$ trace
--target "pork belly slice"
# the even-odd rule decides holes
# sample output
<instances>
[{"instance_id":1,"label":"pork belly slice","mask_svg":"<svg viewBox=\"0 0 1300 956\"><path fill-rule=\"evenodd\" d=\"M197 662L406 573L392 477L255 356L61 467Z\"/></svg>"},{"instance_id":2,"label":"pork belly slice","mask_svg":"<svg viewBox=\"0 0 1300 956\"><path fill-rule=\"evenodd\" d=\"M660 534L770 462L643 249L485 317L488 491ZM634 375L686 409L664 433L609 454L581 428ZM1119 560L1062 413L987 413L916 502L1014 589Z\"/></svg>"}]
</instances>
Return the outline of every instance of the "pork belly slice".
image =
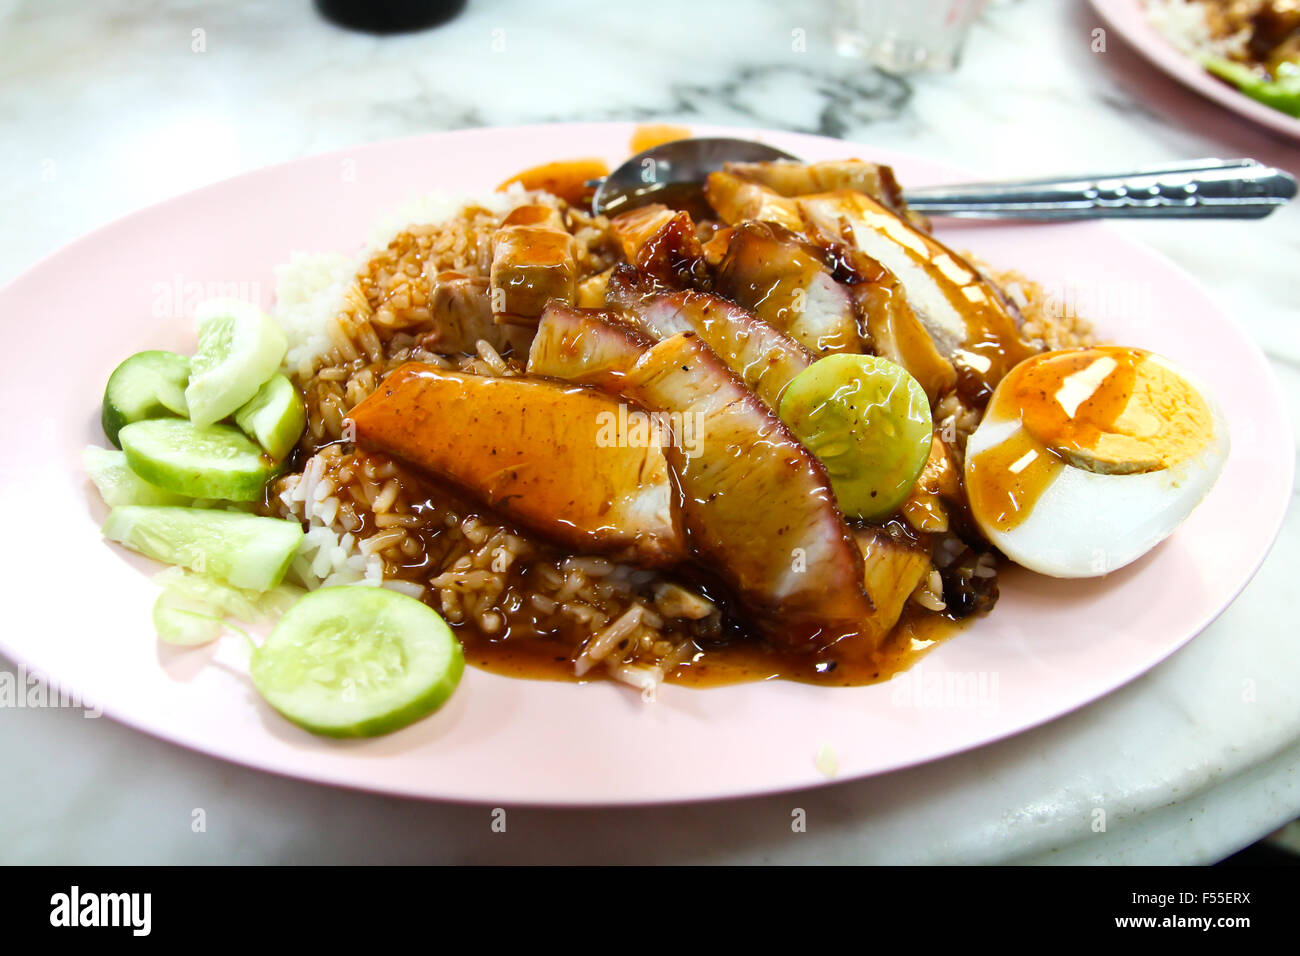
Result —
<instances>
[{"instance_id":1,"label":"pork belly slice","mask_svg":"<svg viewBox=\"0 0 1300 956\"><path fill-rule=\"evenodd\" d=\"M869 526L853 530L854 538L863 556L865 573L864 587L874 606L873 625L884 633L888 633L897 622L910 596L926 579L932 568L929 543L924 544L901 537L892 536L885 528Z\"/></svg>"},{"instance_id":2,"label":"pork belly slice","mask_svg":"<svg viewBox=\"0 0 1300 956\"><path fill-rule=\"evenodd\" d=\"M873 653L884 633L864 588L864 559L837 505L823 466L694 333L682 333L663 340L648 350L623 378L622 392L648 410L665 413L680 424L680 434L667 454L681 488L683 516L697 560L720 576L741 599L741 610L772 642L791 647L855 659Z\"/></svg>"},{"instance_id":3,"label":"pork belly slice","mask_svg":"<svg viewBox=\"0 0 1300 956\"><path fill-rule=\"evenodd\" d=\"M721 219L728 225L751 219L775 222L792 230L800 230L803 225L802 215L795 201L761 185L724 171L715 171L707 177L704 189L705 198Z\"/></svg>"},{"instance_id":4,"label":"pork belly slice","mask_svg":"<svg viewBox=\"0 0 1300 956\"><path fill-rule=\"evenodd\" d=\"M490 280L491 303L495 321L504 324L535 325L547 301L554 299L570 303L574 300L577 276L576 245L572 236L565 230L558 212L549 205L519 206L509 214L493 235Z\"/></svg>"},{"instance_id":5,"label":"pork belly slice","mask_svg":"<svg viewBox=\"0 0 1300 956\"><path fill-rule=\"evenodd\" d=\"M862 281L850 287L861 321L872 343L875 353L905 368L921 385L933 405L956 386L957 373L952 363L939 350L909 304L901 284L895 275L878 262L855 250L843 250L854 257L854 265Z\"/></svg>"},{"instance_id":6,"label":"pork belly slice","mask_svg":"<svg viewBox=\"0 0 1300 956\"><path fill-rule=\"evenodd\" d=\"M863 193L843 190L794 199L809 224L825 240L846 242L886 267L900 282L907 302L940 353L956 366L961 389L967 398L986 399L1006 371L1035 351L1021 338L1016 321L998 290L962 257Z\"/></svg>"},{"instance_id":7,"label":"pork belly slice","mask_svg":"<svg viewBox=\"0 0 1300 956\"><path fill-rule=\"evenodd\" d=\"M393 456L433 476L452 483L503 516L564 547L580 552L603 552L647 567L679 563L688 554L676 497L663 447L647 442L638 446L614 440L621 403L598 391L541 380L464 374L418 363L403 364L349 414L359 446Z\"/></svg>"},{"instance_id":8,"label":"pork belly slice","mask_svg":"<svg viewBox=\"0 0 1300 956\"><path fill-rule=\"evenodd\" d=\"M613 266L599 273L592 274L578 283L574 303L578 308L591 308L596 309L604 307L606 299L606 290L608 282L613 270Z\"/></svg>"},{"instance_id":9,"label":"pork belly slice","mask_svg":"<svg viewBox=\"0 0 1300 956\"><path fill-rule=\"evenodd\" d=\"M710 278L704 256L704 250L689 214L683 211L675 211L661 204L653 204L623 213L611 219L611 229L619 242L627 262L672 288L706 287Z\"/></svg>"},{"instance_id":10,"label":"pork belly slice","mask_svg":"<svg viewBox=\"0 0 1300 956\"><path fill-rule=\"evenodd\" d=\"M781 396L792 379L814 362L815 356L796 341L736 304L707 292L660 292L631 270L621 265L610 279L609 303L618 307L644 332L656 341L684 332L694 332L746 386L774 411L778 409Z\"/></svg>"},{"instance_id":11,"label":"pork belly slice","mask_svg":"<svg viewBox=\"0 0 1300 956\"><path fill-rule=\"evenodd\" d=\"M779 225L751 220L737 225L718 269L715 291L753 311L757 316L819 354L863 351L853 300L848 290L834 279L821 257L821 251Z\"/></svg>"},{"instance_id":12,"label":"pork belly slice","mask_svg":"<svg viewBox=\"0 0 1300 956\"><path fill-rule=\"evenodd\" d=\"M527 369L530 374L554 378L578 384L592 385L617 394L625 373L653 343L652 339L625 322L618 311L579 309L552 302L546 308L539 322L529 353Z\"/></svg>"},{"instance_id":13,"label":"pork belly slice","mask_svg":"<svg viewBox=\"0 0 1300 956\"><path fill-rule=\"evenodd\" d=\"M724 164L724 170L748 181L759 183L781 196L792 197L845 189L863 192L900 215L908 215L902 192L890 166L854 159L808 163L801 163L793 161L739 162Z\"/></svg>"},{"instance_id":14,"label":"pork belly slice","mask_svg":"<svg viewBox=\"0 0 1300 956\"><path fill-rule=\"evenodd\" d=\"M486 341L500 353L526 353L531 339L531 329L523 326L501 325L495 321L491 307L489 279L479 276L469 276L455 272L443 272L431 277L432 289L429 304L433 329L416 339L420 346L439 354L474 353L479 340Z\"/></svg>"}]
</instances>

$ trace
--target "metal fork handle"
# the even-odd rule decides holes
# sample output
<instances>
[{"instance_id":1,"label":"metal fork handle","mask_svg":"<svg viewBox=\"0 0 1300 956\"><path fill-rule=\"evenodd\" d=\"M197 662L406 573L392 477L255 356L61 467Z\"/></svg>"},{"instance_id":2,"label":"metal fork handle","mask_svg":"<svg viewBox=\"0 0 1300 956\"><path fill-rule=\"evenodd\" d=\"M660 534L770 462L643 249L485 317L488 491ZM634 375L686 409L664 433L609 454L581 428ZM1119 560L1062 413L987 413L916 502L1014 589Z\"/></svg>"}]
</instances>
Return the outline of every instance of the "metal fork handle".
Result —
<instances>
[{"instance_id":1,"label":"metal fork handle","mask_svg":"<svg viewBox=\"0 0 1300 956\"><path fill-rule=\"evenodd\" d=\"M971 218L1046 220L1071 220L1101 218L1262 218L1297 195L1297 180L1287 172L1247 159L1228 160L1205 159L1117 174L1086 175L1011 182L964 184L905 190L904 197L910 207L925 214Z\"/></svg>"}]
</instances>

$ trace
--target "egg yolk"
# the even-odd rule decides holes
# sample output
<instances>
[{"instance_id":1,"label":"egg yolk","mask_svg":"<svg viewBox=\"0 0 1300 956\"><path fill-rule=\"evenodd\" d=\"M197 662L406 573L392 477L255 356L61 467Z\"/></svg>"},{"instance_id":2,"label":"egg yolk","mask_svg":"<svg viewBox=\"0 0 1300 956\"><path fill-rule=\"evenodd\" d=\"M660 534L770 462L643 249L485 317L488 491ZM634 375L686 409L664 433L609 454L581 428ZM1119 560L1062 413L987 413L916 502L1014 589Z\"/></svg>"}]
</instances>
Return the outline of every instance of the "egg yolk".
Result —
<instances>
[{"instance_id":1,"label":"egg yolk","mask_svg":"<svg viewBox=\"0 0 1300 956\"><path fill-rule=\"evenodd\" d=\"M1213 439L1213 419L1207 402L1184 378L1141 349L1101 347L1082 350L1048 353L1019 365L999 387L999 399L1017 410L1024 428L1039 442L1074 466L1105 474L1133 474L1167 468L1194 455Z\"/></svg>"},{"instance_id":2,"label":"egg yolk","mask_svg":"<svg viewBox=\"0 0 1300 956\"><path fill-rule=\"evenodd\" d=\"M1112 475L1135 474L1168 468L1196 454L1212 442L1214 435L1213 417L1207 401L1183 377L1143 350L1115 346L1044 353L1020 363L999 384L988 408L988 420L1019 420L1022 427L1002 442L975 455L969 463L967 488L972 509L1001 530L1011 529L1027 516L1037 498L1066 464L1088 471Z\"/></svg>"}]
</instances>

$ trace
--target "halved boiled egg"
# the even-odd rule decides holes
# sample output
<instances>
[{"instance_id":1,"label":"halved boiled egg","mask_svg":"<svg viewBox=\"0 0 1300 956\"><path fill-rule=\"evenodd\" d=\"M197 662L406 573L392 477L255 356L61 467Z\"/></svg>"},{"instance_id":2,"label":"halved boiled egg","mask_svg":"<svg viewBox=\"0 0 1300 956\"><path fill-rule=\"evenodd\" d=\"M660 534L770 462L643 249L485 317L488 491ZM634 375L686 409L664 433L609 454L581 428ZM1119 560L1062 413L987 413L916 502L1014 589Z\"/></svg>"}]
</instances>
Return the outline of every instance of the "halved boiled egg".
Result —
<instances>
[{"instance_id":1,"label":"halved boiled egg","mask_svg":"<svg viewBox=\"0 0 1300 956\"><path fill-rule=\"evenodd\" d=\"M967 441L965 474L971 514L988 539L1013 562L1056 578L1102 575L1132 562L1169 535L1208 493L1224 467L1229 449L1228 426L1216 401L1168 360L1138 348L1098 347L1042 353L1018 364L997 386L984 419Z\"/></svg>"}]
</instances>

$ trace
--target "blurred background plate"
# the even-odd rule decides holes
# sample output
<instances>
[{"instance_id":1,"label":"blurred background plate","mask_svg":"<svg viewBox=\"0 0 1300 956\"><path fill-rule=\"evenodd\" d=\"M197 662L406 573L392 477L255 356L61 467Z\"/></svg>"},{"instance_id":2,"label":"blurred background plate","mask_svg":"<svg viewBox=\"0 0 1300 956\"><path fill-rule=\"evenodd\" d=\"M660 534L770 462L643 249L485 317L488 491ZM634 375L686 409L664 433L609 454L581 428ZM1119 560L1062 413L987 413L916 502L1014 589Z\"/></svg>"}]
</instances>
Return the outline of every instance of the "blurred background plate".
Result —
<instances>
[{"instance_id":1,"label":"blurred background plate","mask_svg":"<svg viewBox=\"0 0 1300 956\"><path fill-rule=\"evenodd\" d=\"M1149 20L1140 0L1089 0L1099 16L1129 44L1153 64L1185 85L1243 117L1293 139L1300 140L1300 120L1263 104L1211 75L1197 62L1166 39Z\"/></svg>"}]
</instances>

